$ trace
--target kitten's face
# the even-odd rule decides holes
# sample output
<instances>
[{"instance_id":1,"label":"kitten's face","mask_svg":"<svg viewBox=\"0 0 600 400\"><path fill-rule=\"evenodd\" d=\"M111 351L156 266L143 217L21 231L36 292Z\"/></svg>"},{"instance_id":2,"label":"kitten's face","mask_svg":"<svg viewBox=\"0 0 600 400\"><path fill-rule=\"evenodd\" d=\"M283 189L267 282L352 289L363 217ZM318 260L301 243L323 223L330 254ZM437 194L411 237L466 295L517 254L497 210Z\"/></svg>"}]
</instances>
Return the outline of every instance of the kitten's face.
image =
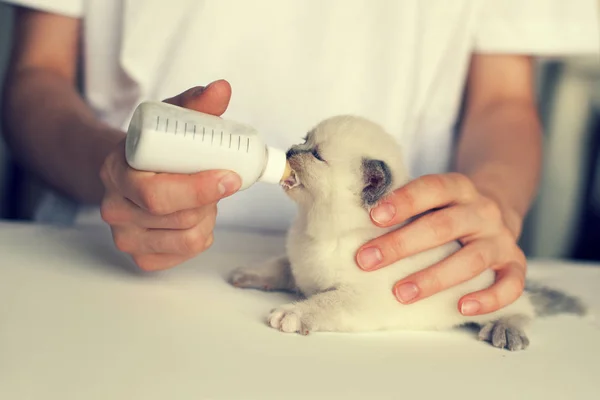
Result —
<instances>
[{"instance_id":1,"label":"kitten's face","mask_svg":"<svg viewBox=\"0 0 600 400\"><path fill-rule=\"evenodd\" d=\"M291 147L286 154L295 176L287 180L284 186L287 194L299 204L308 205L315 202L333 200L337 198L352 201L365 207L371 207L387 192L393 183L393 171L397 173L402 159L397 142L379 126L363 118L347 116L338 116L323 121L307 134L305 142Z\"/></svg>"}]
</instances>

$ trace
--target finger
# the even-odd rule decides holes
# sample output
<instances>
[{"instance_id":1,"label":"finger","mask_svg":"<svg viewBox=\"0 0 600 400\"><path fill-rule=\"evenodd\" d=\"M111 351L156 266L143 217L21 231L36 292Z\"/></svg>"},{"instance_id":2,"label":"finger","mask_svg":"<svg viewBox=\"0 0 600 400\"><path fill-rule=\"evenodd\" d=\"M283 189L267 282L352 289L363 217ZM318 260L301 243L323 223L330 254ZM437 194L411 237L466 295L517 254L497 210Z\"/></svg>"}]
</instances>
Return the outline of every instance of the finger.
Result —
<instances>
[{"instance_id":1,"label":"finger","mask_svg":"<svg viewBox=\"0 0 600 400\"><path fill-rule=\"evenodd\" d=\"M383 226L389 226L398 224L427 211L437 208L445 207L452 204L464 204L472 201L477 198L477 192L474 186L466 176L456 173L426 175L411 181L383 200L381 204L371 210L371 218L376 225Z\"/></svg>"},{"instance_id":2,"label":"finger","mask_svg":"<svg viewBox=\"0 0 600 400\"><path fill-rule=\"evenodd\" d=\"M205 215L203 219L199 224L192 228L184 230L144 229L133 226L120 227L116 226L112 227L114 241L117 248L121 251L126 253L138 255L147 254L168 254L186 256L192 256L201 252L205 249L205 245L212 232L216 215L212 213Z\"/></svg>"},{"instance_id":3,"label":"finger","mask_svg":"<svg viewBox=\"0 0 600 400\"><path fill-rule=\"evenodd\" d=\"M141 269L149 272L169 269L181 264L192 257L169 254L142 254L140 255L135 255L132 257L137 266ZM205 250L211 247L214 240L212 233L207 241Z\"/></svg>"},{"instance_id":4,"label":"finger","mask_svg":"<svg viewBox=\"0 0 600 400\"><path fill-rule=\"evenodd\" d=\"M225 112L229 104L231 96L231 85L225 80L218 80L205 87L200 86L189 89L179 95L163 100L164 102L197 111L219 116Z\"/></svg>"},{"instance_id":5,"label":"finger","mask_svg":"<svg viewBox=\"0 0 600 400\"><path fill-rule=\"evenodd\" d=\"M469 294L460 299L458 305L460 312L464 315L480 315L490 313L498 310L509 305L518 299L523 292L525 284L525 267L520 263L516 262L512 262L502 268L497 270L495 283L486 289Z\"/></svg>"},{"instance_id":6,"label":"finger","mask_svg":"<svg viewBox=\"0 0 600 400\"><path fill-rule=\"evenodd\" d=\"M194 174L153 174L149 175L132 170L127 170L118 183L119 192L134 203L145 210L154 215L165 215L174 213L178 211L197 208L213 203L236 192L241 187L241 179L236 173L229 171L212 170L199 172Z\"/></svg>"},{"instance_id":7,"label":"finger","mask_svg":"<svg viewBox=\"0 0 600 400\"><path fill-rule=\"evenodd\" d=\"M205 213L210 212L216 213L216 203L209 204L198 208L182 210L166 215L154 215L147 212L129 200L117 194L105 196L100 208L102 219L108 224L112 226L119 226L134 225L141 228L152 229L189 229L199 224Z\"/></svg>"},{"instance_id":8,"label":"finger","mask_svg":"<svg viewBox=\"0 0 600 400\"><path fill-rule=\"evenodd\" d=\"M402 304L410 304L431 296L447 289L474 278L490 267L498 257L497 245L491 240L480 240L469 244L446 258L431 266L406 277L395 284L393 290L395 296Z\"/></svg>"},{"instance_id":9,"label":"finger","mask_svg":"<svg viewBox=\"0 0 600 400\"><path fill-rule=\"evenodd\" d=\"M378 237L367 243L360 249L359 254L365 248L376 248L380 250L382 260L368 259L359 255L358 259L360 267L365 270L376 270L399 260L426 250L434 248L454 240L462 239L464 244L469 242L469 236L475 235L482 236L482 228L486 231L492 231L495 227L492 221L483 221L478 213L473 211L473 207L468 205L458 205L434 211L423 216L398 229ZM373 266L372 261L379 261Z\"/></svg>"}]
</instances>

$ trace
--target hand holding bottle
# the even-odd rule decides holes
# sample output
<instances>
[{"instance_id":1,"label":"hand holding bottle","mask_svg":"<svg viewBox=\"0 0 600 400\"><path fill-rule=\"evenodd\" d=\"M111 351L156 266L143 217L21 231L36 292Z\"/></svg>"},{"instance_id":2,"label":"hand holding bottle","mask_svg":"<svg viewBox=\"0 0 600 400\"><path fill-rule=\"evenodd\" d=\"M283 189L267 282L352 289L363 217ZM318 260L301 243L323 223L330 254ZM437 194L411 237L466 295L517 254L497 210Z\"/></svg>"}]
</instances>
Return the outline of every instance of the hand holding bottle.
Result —
<instances>
[{"instance_id":1,"label":"hand holding bottle","mask_svg":"<svg viewBox=\"0 0 600 400\"><path fill-rule=\"evenodd\" d=\"M101 210L103 220L110 225L114 241L118 249L131 255L136 264L143 270L159 270L173 267L195 256L210 247L217 213L217 202L239 190L242 183L240 177L234 172L223 170L212 170L189 174L154 173L132 169L127 163L125 153L125 139L106 159L100 173L105 189ZM231 88L226 81L216 81L206 87L199 87L191 89L163 102L217 116L225 112L231 96Z\"/></svg>"}]
</instances>

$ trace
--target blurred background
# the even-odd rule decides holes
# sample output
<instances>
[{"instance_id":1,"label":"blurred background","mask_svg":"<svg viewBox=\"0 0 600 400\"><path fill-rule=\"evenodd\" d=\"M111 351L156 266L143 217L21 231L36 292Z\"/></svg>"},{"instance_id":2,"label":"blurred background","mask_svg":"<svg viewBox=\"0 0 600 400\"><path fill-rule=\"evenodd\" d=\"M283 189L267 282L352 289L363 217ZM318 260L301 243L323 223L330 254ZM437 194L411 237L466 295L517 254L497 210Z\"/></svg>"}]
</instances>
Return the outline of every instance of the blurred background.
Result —
<instances>
[{"instance_id":1,"label":"blurred background","mask_svg":"<svg viewBox=\"0 0 600 400\"><path fill-rule=\"evenodd\" d=\"M525 224L521 244L526 254L530 257L600 260L600 64L597 58L540 59L537 67L539 72L537 86L539 97L539 108L545 130L545 156L543 178L539 195ZM0 219L29 220L42 190L42 185L14 164L0 139ZM0 82L3 78L10 48L12 24L12 7L0 3Z\"/></svg>"}]
</instances>

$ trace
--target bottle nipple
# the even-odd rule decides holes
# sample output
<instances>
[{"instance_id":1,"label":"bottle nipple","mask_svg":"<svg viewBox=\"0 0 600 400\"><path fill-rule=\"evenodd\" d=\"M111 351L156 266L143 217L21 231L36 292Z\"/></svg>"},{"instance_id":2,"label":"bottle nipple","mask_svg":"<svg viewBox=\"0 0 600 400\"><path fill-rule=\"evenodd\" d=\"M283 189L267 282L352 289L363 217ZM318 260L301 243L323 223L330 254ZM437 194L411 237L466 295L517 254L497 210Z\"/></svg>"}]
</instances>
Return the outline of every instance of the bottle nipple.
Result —
<instances>
[{"instance_id":1,"label":"bottle nipple","mask_svg":"<svg viewBox=\"0 0 600 400\"><path fill-rule=\"evenodd\" d=\"M282 178L281 177L281 182L283 182L289 178L292 174L292 170L288 160L286 160L284 172Z\"/></svg>"}]
</instances>

